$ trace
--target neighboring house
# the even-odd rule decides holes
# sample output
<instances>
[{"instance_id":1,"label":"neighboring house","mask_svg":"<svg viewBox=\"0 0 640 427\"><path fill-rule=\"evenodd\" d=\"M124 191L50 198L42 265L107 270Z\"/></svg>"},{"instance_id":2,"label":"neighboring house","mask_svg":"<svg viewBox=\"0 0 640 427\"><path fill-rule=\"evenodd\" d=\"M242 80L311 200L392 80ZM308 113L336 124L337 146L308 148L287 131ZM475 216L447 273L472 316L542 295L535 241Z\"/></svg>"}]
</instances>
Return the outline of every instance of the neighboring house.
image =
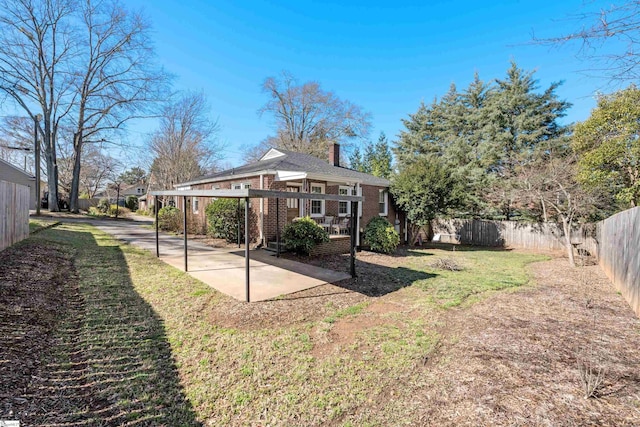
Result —
<instances>
[{"instance_id":1,"label":"neighboring house","mask_svg":"<svg viewBox=\"0 0 640 427\"><path fill-rule=\"evenodd\" d=\"M347 234L348 221L351 214L351 204L347 202L318 200L303 200L295 198L294 194L298 192L326 194L363 195L364 199L358 213L357 241L360 242L360 234L371 218L381 216L387 218L403 234L404 218L395 208L389 195L389 180L340 166L339 161L340 156L338 143L330 147L328 161L307 154L272 148L257 162L205 176L175 186L177 190L237 189L248 188L285 191L293 193L292 198L280 201L279 210L280 228L299 217L309 216L325 227L333 235ZM252 232L259 243L265 244L276 239L276 199L251 199ZM206 223L205 208L212 198L188 197L189 214L203 229ZM183 199L178 196L177 207L182 210Z\"/></svg>"},{"instance_id":2,"label":"neighboring house","mask_svg":"<svg viewBox=\"0 0 640 427\"><path fill-rule=\"evenodd\" d=\"M23 185L29 187L30 191L30 200L29 209L36 209L36 199L40 200L36 196L36 182L35 177L22 169L15 166L1 159L0 160L0 180Z\"/></svg>"},{"instance_id":3,"label":"neighboring house","mask_svg":"<svg viewBox=\"0 0 640 427\"><path fill-rule=\"evenodd\" d=\"M125 200L130 196L134 196L138 199L143 196L147 193L147 184L143 182L131 185L127 186L122 186L120 192L121 199Z\"/></svg>"},{"instance_id":4,"label":"neighboring house","mask_svg":"<svg viewBox=\"0 0 640 427\"><path fill-rule=\"evenodd\" d=\"M118 191L112 184L109 188L95 194L93 197L98 199L105 198L109 199L110 203L115 204L117 199L118 204L123 207L128 196L134 196L138 198L144 196L147 192L147 184L143 183L139 183L130 185L126 184L121 184L118 199Z\"/></svg>"}]
</instances>

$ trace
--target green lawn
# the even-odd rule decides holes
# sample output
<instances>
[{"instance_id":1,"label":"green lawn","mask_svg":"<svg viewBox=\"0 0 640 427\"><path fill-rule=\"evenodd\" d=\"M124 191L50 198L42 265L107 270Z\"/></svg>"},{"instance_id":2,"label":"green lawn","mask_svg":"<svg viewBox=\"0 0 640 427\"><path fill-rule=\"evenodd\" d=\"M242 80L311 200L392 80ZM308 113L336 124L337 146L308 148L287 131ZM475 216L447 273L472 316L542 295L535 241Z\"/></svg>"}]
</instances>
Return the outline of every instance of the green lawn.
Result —
<instances>
[{"instance_id":1,"label":"green lawn","mask_svg":"<svg viewBox=\"0 0 640 427\"><path fill-rule=\"evenodd\" d=\"M66 224L37 233L32 239L52 242L74 257L78 287L83 306L60 332L61 347L55 353L59 363L70 363L68 348L82 355L89 369L81 373L95 382L96 399L104 401L120 422L139 420L142 425L198 425L198 420L208 425L334 425L354 426L402 424L402 414L385 413L385 404L421 366L439 342L440 313L449 307L469 304L493 292L526 284L529 279L524 265L544 257L505 251L466 251L420 250L432 256L407 256L397 273L416 271L431 273L411 285L379 298L369 298L350 307L335 307L330 303L318 307L319 315L310 314L305 321L261 326L260 310L282 301L252 304L236 303L186 274L163 263L147 252L119 243L86 224ZM251 328L232 328L221 325L215 319L237 315L229 306L255 312L255 326ZM439 257L453 257L464 269L460 271L444 271L428 266ZM374 312L371 305L383 302L403 305L402 311ZM340 327L353 324L352 333L339 335Z\"/></svg>"},{"instance_id":2,"label":"green lawn","mask_svg":"<svg viewBox=\"0 0 640 427\"><path fill-rule=\"evenodd\" d=\"M32 233L51 226L56 223L58 222L56 221L48 219L32 218L29 221L29 232Z\"/></svg>"}]
</instances>

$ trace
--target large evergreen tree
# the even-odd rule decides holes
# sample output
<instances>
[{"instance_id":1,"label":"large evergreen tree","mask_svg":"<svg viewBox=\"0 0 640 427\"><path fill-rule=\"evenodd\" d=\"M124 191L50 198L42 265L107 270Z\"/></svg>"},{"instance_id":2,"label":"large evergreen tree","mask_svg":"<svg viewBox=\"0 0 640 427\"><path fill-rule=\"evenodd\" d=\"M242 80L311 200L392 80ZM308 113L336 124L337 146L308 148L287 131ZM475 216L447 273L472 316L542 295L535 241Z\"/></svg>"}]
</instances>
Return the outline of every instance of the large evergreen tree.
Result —
<instances>
[{"instance_id":1,"label":"large evergreen tree","mask_svg":"<svg viewBox=\"0 0 640 427\"><path fill-rule=\"evenodd\" d=\"M453 177L466 185L465 195L459 207L458 215L489 216L498 213L507 218L511 217L514 208L525 208L517 202L514 187L518 168L530 161L540 143L558 137L567 131L557 121L571 105L557 98L555 91L560 83L554 83L540 94L532 72L522 70L513 62L504 80L496 80L491 84L484 83L476 74L471 84L461 93L453 84L445 95L428 106L422 103L416 112L403 121L406 129L402 131L394 149L400 169L407 167L420 158L437 155L452 172Z\"/></svg>"}]
</instances>

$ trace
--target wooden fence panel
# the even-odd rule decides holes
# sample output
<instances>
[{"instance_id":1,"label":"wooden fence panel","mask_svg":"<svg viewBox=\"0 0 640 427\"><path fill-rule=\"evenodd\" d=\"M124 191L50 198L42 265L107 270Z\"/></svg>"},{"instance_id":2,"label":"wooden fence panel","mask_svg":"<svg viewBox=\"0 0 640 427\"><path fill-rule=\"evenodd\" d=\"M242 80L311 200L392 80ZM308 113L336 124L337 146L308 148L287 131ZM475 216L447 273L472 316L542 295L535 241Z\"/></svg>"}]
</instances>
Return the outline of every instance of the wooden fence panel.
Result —
<instances>
[{"instance_id":1,"label":"wooden fence panel","mask_svg":"<svg viewBox=\"0 0 640 427\"><path fill-rule=\"evenodd\" d=\"M92 198L90 199L78 199L78 205L79 209L83 210L88 211L90 207L96 207L98 204L100 199L96 198Z\"/></svg>"},{"instance_id":2,"label":"wooden fence panel","mask_svg":"<svg viewBox=\"0 0 640 427\"><path fill-rule=\"evenodd\" d=\"M459 236L459 240L454 238L452 242L457 243L481 246L522 248L546 251L565 251L564 233L561 228L552 223L540 224L529 224L511 221L467 220L451 219L453 220L437 220L433 222L433 232L455 236ZM597 251L597 243L594 237L593 226L578 229L572 233L571 241L595 255Z\"/></svg>"},{"instance_id":3,"label":"wooden fence panel","mask_svg":"<svg viewBox=\"0 0 640 427\"><path fill-rule=\"evenodd\" d=\"M29 214L30 192L29 187L0 180L0 251L29 236Z\"/></svg>"},{"instance_id":4,"label":"wooden fence panel","mask_svg":"<svg viewBox=\"0 0 640 427\"><path fill-rule=\"evenodd\" d=\"M598 256L600 266L637 314L640 317L640 206L617 214L599 223L597 232L599 245Z\"/></svg>"}]
</instances>

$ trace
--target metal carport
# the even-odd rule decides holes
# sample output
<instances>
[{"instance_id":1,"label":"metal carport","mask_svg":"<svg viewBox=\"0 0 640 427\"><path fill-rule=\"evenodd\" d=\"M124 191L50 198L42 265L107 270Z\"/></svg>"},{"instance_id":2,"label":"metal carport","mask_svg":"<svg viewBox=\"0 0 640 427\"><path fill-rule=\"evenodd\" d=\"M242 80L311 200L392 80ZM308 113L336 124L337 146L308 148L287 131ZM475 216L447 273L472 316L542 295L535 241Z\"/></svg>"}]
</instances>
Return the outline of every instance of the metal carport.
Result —
<instances>
[{"instance_id":1,"label":"metal carport","mask_svg":"<svg viewBox=\"0 0 640 427\"><path fill-rule=\"evenodd\" d=\"M295 193L284 191L266 190L246 188L233 190L180 190L150 191L151 196L183 197L184 267L184 271L188 271L187 217L187 197L231 198L245 201L245 286L246 302L250 302L250 264L249 241L249 200L253 198L276 198L276 239L278 250L280 246L280 236L279 205L280 199L292 199L290 198L317 200L346 201L351 202L350 231L350 273L352 277L356 277L355 264L355 254L357 222L357 212L359 212L359 204L364 200L364 196L354 196L330 194L304 193ZM159 204L155 201L155 221L156 257L160 257L158 220Z\"/></svg>"}]
</instances>

